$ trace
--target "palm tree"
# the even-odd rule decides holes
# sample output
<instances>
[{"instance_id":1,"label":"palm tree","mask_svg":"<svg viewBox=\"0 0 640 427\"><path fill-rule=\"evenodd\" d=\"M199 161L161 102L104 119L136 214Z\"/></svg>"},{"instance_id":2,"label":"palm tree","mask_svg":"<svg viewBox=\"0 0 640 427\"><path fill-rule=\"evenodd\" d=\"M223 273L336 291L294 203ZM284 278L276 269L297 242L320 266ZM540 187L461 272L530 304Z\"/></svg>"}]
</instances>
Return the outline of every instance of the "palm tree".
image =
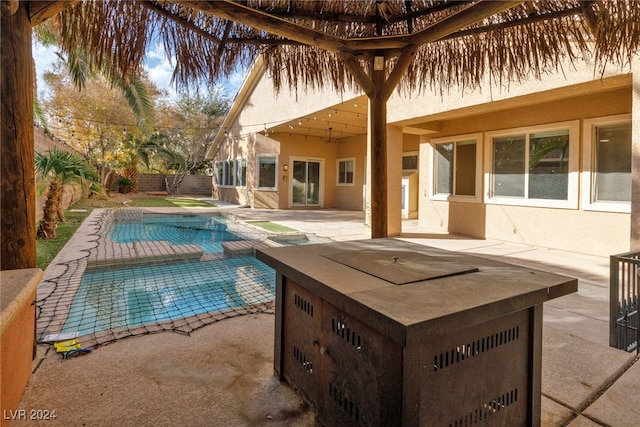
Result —
<instances>
[{"instance_id":1,"label":"palm tree","mask_svg":"<svg viewBox=\"0 0 640 427\"><path fill-rule=\"evenodd\" d=\"M65 52L57 52L58 57L66 64L71 78L78 90L84 89L87 81L99 74L106 78L112 85L120 90L131 110L137 118L138 124L142 124L150 120L154 114L153 90L149 88L146 81L135 72L130 72L125 76L114 73L111 66L107 63L97 66L91 56L86 53L82 48L77 47ZM49 20L34 28L34 34L38 41L45 46L56 46L60 48L64 45L59 26L56 25L54 20ZM134 191L137 191L137 162L134 155L132 163L121 170L120 174L134 182ZM108 193L116 174L114 170L105 170L104 186ZM48 131L45 120L41 119L41 115L36 115L36 120L44 125L46 133ZM34 96L34 111L39 112L37 98Z\"/></svg>"},{"instance_id":2,"label":"palm tree","mask_svg":"<svg viewBox=\"0 0 640 427\"><path fill-rule=\"evenodd\" d=\"M79 47L66 53L66 57L61 51L56 54L66 63L72 80L79 90L83 89L87 80L99 73L103 76L122 92L129 106L140 122L148 119L153 116L154 108L153 100L145 81L136 72L130 72L125 76L113 72L110 64L104 64L100 67L96 66L91 57ZM56 46L61 47L64 43L58 26L54 25L53 20L45 22L34 28L34 33L39 42L46 46Z\"/></svg>"},{"instance_id":3,"label":"palm tree","mask_svg":"<svg viewBox=\"0 0 640 427\"><path fill-rule=\"evenodd\" d=\"M43 218L38 227L37 232L37 238L51 239L56 237L57 219L65 223L63 208L64 185L68 184L77 183L86 189L94 193L102 194L103 190L99 183L101 178L85 158L73 153L54 148L46 154L35 153L35 163L36 173L49 183L43 208Z\"/></svg>"}]
</instances>

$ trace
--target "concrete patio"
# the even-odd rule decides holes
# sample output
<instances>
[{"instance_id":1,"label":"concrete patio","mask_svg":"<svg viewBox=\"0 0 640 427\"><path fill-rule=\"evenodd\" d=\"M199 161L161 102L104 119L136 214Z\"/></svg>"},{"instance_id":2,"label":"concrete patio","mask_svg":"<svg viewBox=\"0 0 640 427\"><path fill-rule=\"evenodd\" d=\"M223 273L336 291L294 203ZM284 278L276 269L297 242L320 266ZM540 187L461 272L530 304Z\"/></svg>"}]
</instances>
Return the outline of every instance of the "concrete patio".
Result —
<instances>
[{"instance_id":1,"label":"concrete patio","mask_svg":"<svg viewBox=\"0 0 640 427\"><path fill-rule=\"evenodd\" d=\"M23 420L18 416L10 425L41 425L87 426L116 425L255 426L265 425L314 426L316 422L312 411L289 386L278 381L273 375L274 315L269 313L258 313L223 320L194 331L189 335L166 332L123 339L97 349L85 355L63 361L49 345L39 345L38 355L33 365L34 371L19 407L26 412ZM636 355L608 347L609 259L531 247L526 245L458 237L418 228L416 221L405 220L401 238L417 243L470 254L579 278L579 292L544 303L542 391L542 426L636 426L640 417L640 364ZM369 231L363 224L363 213L337 210L291 211L254 210L228 206L222 207L242 219L267 220L319 236L341 241L369 238ZM55 419L40 422L30 418L33 409L36 415L55 410ZM64 249L66 253L83 244L81 236L77 235Z\"/></svg>"}]
</instances>

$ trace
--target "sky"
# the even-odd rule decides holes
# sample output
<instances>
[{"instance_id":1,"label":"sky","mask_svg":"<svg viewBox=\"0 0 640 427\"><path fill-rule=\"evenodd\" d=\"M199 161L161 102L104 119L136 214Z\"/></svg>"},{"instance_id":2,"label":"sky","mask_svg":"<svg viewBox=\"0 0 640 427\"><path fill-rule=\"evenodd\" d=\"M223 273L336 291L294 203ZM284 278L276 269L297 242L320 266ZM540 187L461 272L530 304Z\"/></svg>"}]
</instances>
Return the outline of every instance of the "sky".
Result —
<instances>
[{"instance_id":1,"label":"sky","mask_svg":"<svg viewBox=\"0 0 640 427\"><path fill-rule=\"evenodd\" d=\"M166 90L171 98L176 98L176 89L170 84L172 73L174 68L170 59L166 58L162 44L158 43L147 52L146 64L145 68L148 73L151 80L155 83L158 88ZM52 64L57 60L56 49L52 47L46 47L34 40L32 53L36 66L38 94L39 97L46 96L47 86L43 79L44 74L52 70ZM229 99L233 100L245 78L245 72L240 70L220 84Z\"/></svg>"}]
</instances>

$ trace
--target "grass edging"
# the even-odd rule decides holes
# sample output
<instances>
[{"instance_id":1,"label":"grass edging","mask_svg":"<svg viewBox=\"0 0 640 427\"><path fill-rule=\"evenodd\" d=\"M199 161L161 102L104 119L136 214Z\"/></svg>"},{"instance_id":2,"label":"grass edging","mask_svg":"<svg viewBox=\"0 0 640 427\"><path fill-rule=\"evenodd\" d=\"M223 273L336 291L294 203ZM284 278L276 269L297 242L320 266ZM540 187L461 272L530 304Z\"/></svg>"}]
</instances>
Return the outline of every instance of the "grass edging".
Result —
<instances>
[{"instance_id":1,"label":"grass edging","mask_svg":"<svg viewBox=\"0 0 640 427\"><path fill-rule=\"evenodd\" d=\"M298 230L282 225L268 221L261 221L258 220L254 221L245 221L246 223L266 230L272 232L276 233L287 232L294 232Z\"/></svg>"}]
</instances>

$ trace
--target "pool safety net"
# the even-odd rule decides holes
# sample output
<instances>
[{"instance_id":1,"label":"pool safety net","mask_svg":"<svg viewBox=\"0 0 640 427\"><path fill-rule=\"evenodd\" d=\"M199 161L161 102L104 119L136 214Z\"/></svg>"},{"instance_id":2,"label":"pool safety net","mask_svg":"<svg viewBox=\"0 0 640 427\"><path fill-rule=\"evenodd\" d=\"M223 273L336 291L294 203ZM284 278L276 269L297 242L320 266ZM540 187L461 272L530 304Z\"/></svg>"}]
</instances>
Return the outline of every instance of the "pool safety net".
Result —
<instances>
[{"instance_id":1,"label":"pool safety net","mask_svg":"<svg viewBox=\"0 0 640 427\"><path fill-rule=\"evenodd\" d=\"M83 224L68 244L78 256L56 258L48 268L38 289L37 304L37 327L39 342L54 341L71 336L78 336L83 347L93 347L127 337L163 331L173 331L188 334L194 330L222 319L257 312L270 312L273 308L275 271L253 257L253 248L263 245L280 245L267 238L267 233L237 220L231 215L214 214L188 215L163 214L142 209L120 208L95 211Z\"/></svg>"}]
</instances>

